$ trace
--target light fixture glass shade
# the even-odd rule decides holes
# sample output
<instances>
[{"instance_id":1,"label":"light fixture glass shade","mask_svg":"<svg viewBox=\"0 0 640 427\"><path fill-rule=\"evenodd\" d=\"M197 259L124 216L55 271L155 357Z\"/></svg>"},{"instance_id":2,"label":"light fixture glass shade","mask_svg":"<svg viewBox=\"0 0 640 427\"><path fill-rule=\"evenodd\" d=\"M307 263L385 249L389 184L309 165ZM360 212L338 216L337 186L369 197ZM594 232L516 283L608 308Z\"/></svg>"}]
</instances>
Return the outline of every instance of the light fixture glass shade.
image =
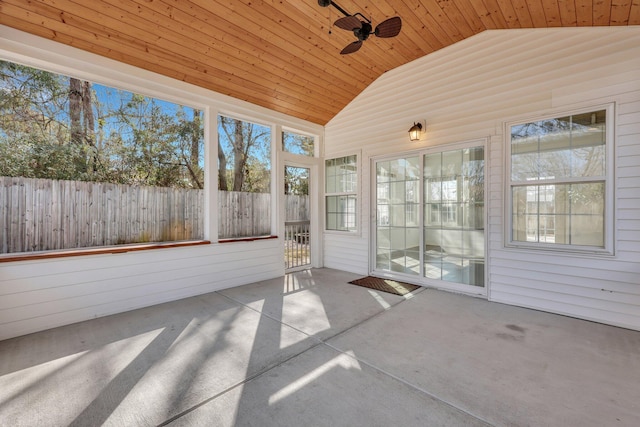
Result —
<instances>
[{"instance_id":1,"label":"light fixture glass shade","mask_svg":"<svg viewBox=\"0 0 640 427\"><path fill-rule=\"evenodd\" d=\"M409 129L410 140L412 141L416 141L420 139L420 134L422 130L422 124L420 123L415 123L414 121L414 125Z\"/></svg>"}]
</instances>

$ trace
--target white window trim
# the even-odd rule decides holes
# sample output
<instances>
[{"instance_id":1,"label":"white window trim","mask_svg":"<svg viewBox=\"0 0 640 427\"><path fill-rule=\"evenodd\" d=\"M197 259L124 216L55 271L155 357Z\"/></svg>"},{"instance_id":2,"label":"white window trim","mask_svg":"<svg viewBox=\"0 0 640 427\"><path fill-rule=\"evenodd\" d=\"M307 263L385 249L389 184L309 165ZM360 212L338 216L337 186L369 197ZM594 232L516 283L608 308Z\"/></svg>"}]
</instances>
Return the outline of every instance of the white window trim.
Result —
<instances>
[{"instance_id":1,"label":"white window trim","mask_svg":"<svg viewBox=\"0 0 640 427\"><path fill-rule=\"evenodd\" d=\"M324 130L322 126L240 100L165 76L27 33L0 24L0 59L17 63L51 72L86 80L195 108L203 111L205 126L204 132L205 146L205 187L204 238L213 243L218 243L218 201L217 188L218 183L217 156L217 124L219 114L271 127L274 136L272 140L272 194L277 194L277 175L273 171L279 169L276 127L294 129L298 132L317 136L315 149L318 156L322 151ZM274 213L272 220L272 232L277 230L277 217Z\"/></svg>"},{"instance_id":2,"label":"white window trim","mask_svg":"<svg viewBox=\"0 0 640 427\"><path fill-rule=\"evenodd\" d=\"M219 237L219 231L216 227L216 236L212 236L216 242L223 241L227 243L240 242L253 239L270 238L278 235L279 225L279 209L277 193L278 189L278 175L277 168L279 167L278 156L278 145L282 145L281 126L272 121L255 118L250 115L234 113L227 110L218 110L214 119L215 121L216 138L220 138L217 132L219 124L219 117L223 116L230 119L237 120L269 128L271 134L270 139L270 159L271 163L270 180L270 190L271 200L270 204L271 214L270 236L258 236L233 238ZM214 162L215 166L215 183L214 187L216 191L213 191L217 198L219 184L217 151L218 139L216 139L216 157ZM217 227L219 219L217 212L217 203L215 214Z\"/></svg>"},{"instance_id":3,"label":"white window trim","mask_svg":"<svg viewBox=\"0 0 640 427\"><path fill-rule=\"evenodd\" d=\"M346 236L360 236L362 228L362 199L361 195L362 181L362 177L361 150L337 153L322 159L322 195L322 200L323 208L322 210L323 232L327 234L332 234ZM326 190L326 161L345 157L354 156L356 156L357 177L356 182L357 188L355 193L349 192L340 192L328 193ZM340 196L343 195L356 195L356 226L354 231L327 229L326 201L327 196Z\"/></svg>"},{"instance_id":4,"label":"white window trim","mask_svg":"<svg viewBox=\"0 0 640 427\"><path fill-rule=\"evenodd\" d=\"M607 256L615 256L615 226L616 222L615 213L615 152L616 106L614 102L599 104L573 109L569 108L555 110L545 114L504 122L503 132L505 149L504 192L504 244L505 248L539 251L557 254ZM605 172L604 181L605 185L604 236L604 248L589 246L552 244L546 243L513 241L512 236L512 208L513 204L512 195L512 188L516 183L511 181L511 127L516 125L543 120L576 115L600 110L606 110L605 139ZM541 182L536 181L536 184L577 183L584 182L593 182L589 177L570 177L562 180L547 180Z\"/></svg>"},{"instance_id":5,"label":"white window trim","mask_svg":"<svg viewBox=\"0 0 640 427\"><path fill-rule=\"evenodd\" d=\"M0 60L14 63L55 74L84 80L110 88L129 92L199 110L203 113L204 187L203 239L188 240L183 242L217 241L217 215L212 216L210 212L217 212L213 207L217 205L217 193L210 192L212 176L217 181L217 170L212 171L212 150L209 142L212 137L217 138L217 127L211 128L212 121L217 121L214 105L208 102L206 98L192 93L187 87L180 87L183 83L166 77L153 74L147 71L79 50L15 30L10 29L7 34L13 36L15 40L3 39L0 34ZM47 250L42 252L44 256L74 251L82 254L95 252L97 247L90 246L76 248ZM147 244L139 244L140 247L166 245L182 241L169 240ZM125 243L104 246L106 251L126 247ZM31 255L30 251L11 254L2 254L2 256L17 255ZM212 230L216 230L216 236L212 239ZM5 27L0 25L0 30L5 31Z\"/></svg>"},{"instance_id":6,"label":"white window trim","mask_svg":"<svg viewBox=\"0 0 640 427\"><path fill-rule=\"evenodd\" d=\"M313 133L308 131L302 131L298 129L285 126L280 126L279 132L280 138L282 138L282 132L292 133L305 136L312 137L314 140L314 151L313 156L298 155L293 153L290 153L284 150L282 139L278 145L278 150L295 156L307 157L312 158L318 158L320 151L320 137L317 133Z\"/></svg>"}]
</instances>

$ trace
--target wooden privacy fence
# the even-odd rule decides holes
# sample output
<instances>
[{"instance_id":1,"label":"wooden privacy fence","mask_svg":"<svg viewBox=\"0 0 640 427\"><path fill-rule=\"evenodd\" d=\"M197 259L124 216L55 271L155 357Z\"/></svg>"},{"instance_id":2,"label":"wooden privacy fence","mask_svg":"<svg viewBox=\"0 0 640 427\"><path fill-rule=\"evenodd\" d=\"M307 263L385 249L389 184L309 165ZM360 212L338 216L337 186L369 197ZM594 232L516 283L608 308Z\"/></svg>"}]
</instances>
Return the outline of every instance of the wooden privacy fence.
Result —
<instances>
[{"instance_id":1,"label":"wooden privacy fence","mask_svg":"<svg viewBox=\"0 0 640 427\"><path fill-rule=\"evenodd\" d=\"M231 192L219 191L218 228L218 234L220 238L234 238L264 236L272 234L271 227L271 195L263 193ZM309 220L309 195L285 195L285 220Z\"/></svg>"},{"instance_id":2,"label":"wooden privacy fence","mask_svg":"<svg viewBox=\"0 0 640 427\"><path fill-rule=\"evenodd\" d=\"M50 180L15 177L0 177L0 253L13 253L115 245L131 243L195 240L204 238L204 190L124 185L91 182ZM219 233L220 238L256 236L271 234L271 199L270 194L230 192L219 191L218 217ZM293 219L308 219L308 196L286 196L287 215L291 215Z\"/></svg>"},{"instance_id":3,"label":"wooden privacy fence","mask_svg":"<svg viewBox=\"0 0 640 427\"><path fill-rule=\"evenodd\" d=\"M4 177L0 177L0 242L2 253L25 252L116 245L131 243L173 241L197 239L203 239L203 191L197 190L123 185L104 183Z\"/></svg>"},{"instance_id":4,"label":"wooden privacy fence","mask_svg":"<svg viewBox=\"0 0 640 427\"><path fill-rule=\"evenodd\" d=\"M219 191L218 226L218 234L220 238L237 238L257 236L267 236L271 234L271 195L266 193L230 192L225 192Z\"/></svg>"},{"instance_id":5,"label":"wooden privacy fence","mask_svg":"<svg viewBox=\"0 0 640 427\"><path fill-rule=\"evenodd\" d=\"M309 202L309 195L285 195L285 221L306 221L310 219Z\"/></svg>"}]
</instances>

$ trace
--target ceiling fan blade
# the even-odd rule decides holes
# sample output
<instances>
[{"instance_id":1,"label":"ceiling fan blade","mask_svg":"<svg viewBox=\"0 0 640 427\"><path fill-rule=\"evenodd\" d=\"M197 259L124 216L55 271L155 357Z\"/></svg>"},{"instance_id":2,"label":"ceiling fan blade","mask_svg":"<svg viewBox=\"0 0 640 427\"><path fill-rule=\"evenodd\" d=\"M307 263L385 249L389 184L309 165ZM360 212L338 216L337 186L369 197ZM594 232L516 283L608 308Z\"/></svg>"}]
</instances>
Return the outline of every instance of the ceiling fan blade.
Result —
<instances>
[{"instance_id":1,"label":"ceiling fan blade","mask_svg":"<svg viewBox=\"0 0 640 427\"><path fill-rule=\"evenodd\" d=\"M350 54L355 52L359 50L360 49L362 45L362 41L358 40L358 41L353 42L346 46L340 53L342 55Z\"/></svg>"},{"instance_id":2,"label":"ceiling fan blade","mask_svg":"<svg viewBox=\"0 0 640 427\"><path fill-rule=\"evenodd\" d=\"M374 33L378 37L383 38L387 38L397 36L400 32L402 25L402 21L400 17L393 17L384 21L377 26Z\"/></svg>"},{"instance_id":3,"label":"ceiling fan blade","mask_svg":"<svg viewBox=\"0 0 640 427\"><path fill-rule=\"evenodd\" d=\"M362 24L360 20L355 16L347 16L339 19L335 21L334 25L342 29L350 31L361 28Z\"/></svg>"}]
</instances>

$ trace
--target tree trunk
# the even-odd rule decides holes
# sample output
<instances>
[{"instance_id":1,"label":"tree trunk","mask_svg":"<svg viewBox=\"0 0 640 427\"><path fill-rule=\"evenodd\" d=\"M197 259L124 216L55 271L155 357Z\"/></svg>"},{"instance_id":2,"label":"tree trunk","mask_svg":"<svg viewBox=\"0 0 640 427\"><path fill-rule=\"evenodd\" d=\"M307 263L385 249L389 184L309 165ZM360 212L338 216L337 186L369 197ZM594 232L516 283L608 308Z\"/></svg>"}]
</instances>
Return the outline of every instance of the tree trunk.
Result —
<instances>
[{"instance_id":1,"label":"tree trunk","mask_svg":"<svg viewBox=\"0 0 640 427\"><path fill-rule=\"evenodd\" d=\"M218 143L218 159L219 163L218 172L218 186L219 190L224 191L228 191L227 181L226 176L226 172L227 164L226 157L219 140Z\"/></svg>"},{"instance_id":2,"label":"tree trunk","mask_svg":"<svg viewBox=\"0 0 640 427\"><path fill-rule=\"evenodd\" d=\"M98 162L98 153L96 148L95 133L95 118L92 104L91 83L87 81L82 81L82 99L83 125L83 139L85 143L92 148L91 164L93 172L97 172Z\"/></svg>"},{"instance_id":3,"label":"tree trunk","mask_svg":"<svg viewBox=\"0 0 640 427\"><path fill-rule=\"evenodd\" d=\"M74 78L70 78L69 91L69 105L70 127L70 134L71 142L80 146L83 143L82 138L82 128L81 124L82 106L82 96L83 92L82 83L80 80Z\"/></svg>"},{"instance_id":4,"label":"tree trunk","mask_svg":"<svg viewBox=\"0 0 640 427\"><path fill-rule=\"evenodd\" d=\"M234 122L235 129L234 136L234 174L233 191L242 191L244 179L244 164L245 166L244 142L242 128L242 121L236 119Z\"/></svg>"},{"instance_id":5,"label":"tree trunk","mask_svg":"<svg viewBox=\"0 0 640 427\"><path fill-rule=\"evenodd\" d=\"M70 78L69 85L69 105L70 127L70 139L74 166L77 173L84 173L87 169L87 163L83 148L83 130L81 121L82 117L82 101L83 89L81 80Z\"/></svg>"},{"instance_id":6,"label":"tree trunk","mask_svg":"<svg viewBox=\"0 0 640 427\"><path fill-rule=\"evenodd\" d=\"M83 132L84 140L88 145L95 146L95 120L92 106L91 83L87 81L82 81L82 96L83 128Z\"/></svg>"},{"instance_id":7,"label":"tree trunk","mask_svg":"<svg viewBox=\"0 0 640 427\"><path fill-rule=\"evenodd\" d=\"M193 125L193 131L191 134L191 140L190 161L192 168L196 169L199 165L199 160L200 132L199 132L201 121L201 112L197 110L194 110Z\"/></svg>"}]
</instances>

